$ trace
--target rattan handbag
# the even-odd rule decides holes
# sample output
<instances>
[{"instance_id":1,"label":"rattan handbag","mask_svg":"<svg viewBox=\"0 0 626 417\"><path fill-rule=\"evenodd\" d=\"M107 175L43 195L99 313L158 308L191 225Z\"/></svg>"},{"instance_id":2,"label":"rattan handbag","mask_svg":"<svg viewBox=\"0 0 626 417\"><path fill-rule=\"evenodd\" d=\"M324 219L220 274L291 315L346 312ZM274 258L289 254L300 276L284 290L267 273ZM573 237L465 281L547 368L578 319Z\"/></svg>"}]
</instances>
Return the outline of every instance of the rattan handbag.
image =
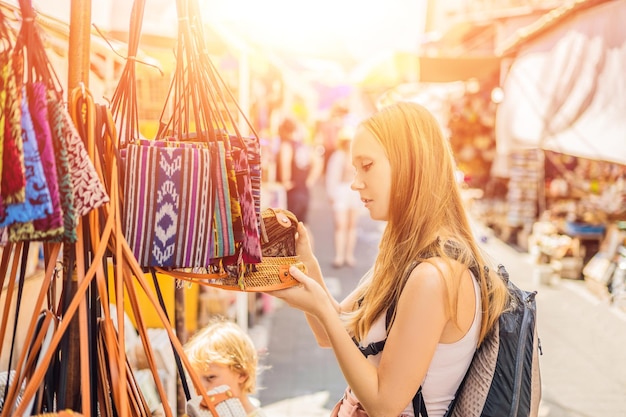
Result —
<instances>
[{"instance_id":1,"label":"rattan handbag","mask_svg":"<svg viewBox=\"0 0 626 417\"><path fill-rule=\"evenodd\" d=\"M299 257L296 253L296 234L298 223L296 216L288 210L268 208L262 212L262 234L261 238L262 262L253 266L253 270L244 275L244 284L255 291L268 291L292 286L299 283L288 272L290 266L295 265L306 273L305 265L299 261Z\"/></svg>"},{"instance_id":2,"label":"rattan handbag","mask_svg":"<svg viewBox=\"0 0 626 417\"><path fill-rule=\"evenodd\" d=\"M251 292L264 292L287 288L298 284L298 281L289 274L289 267L294 265L306 273L306 268L296 253L296 235L298 220L294 214L287 210L274 208L266 208L261 214L261 238L262 262L255 264L248 264L240 268L236 266L222 266L219 270L208 273L197 273L178 270L167 270L160 268L154 268L158 271L176 278L222 289Z\"/></svg>"}]
</instances>

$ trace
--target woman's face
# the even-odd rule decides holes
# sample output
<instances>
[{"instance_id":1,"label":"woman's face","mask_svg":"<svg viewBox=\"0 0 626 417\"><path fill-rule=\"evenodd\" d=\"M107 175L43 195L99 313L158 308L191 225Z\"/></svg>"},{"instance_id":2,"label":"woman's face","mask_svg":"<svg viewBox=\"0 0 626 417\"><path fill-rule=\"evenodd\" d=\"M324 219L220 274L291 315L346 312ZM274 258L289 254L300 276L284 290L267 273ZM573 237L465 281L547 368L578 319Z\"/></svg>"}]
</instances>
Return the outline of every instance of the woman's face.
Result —
<instances>
[{"instance_id":1,"label":"woman's face","mask_svg":"<svg viewBox=\"0 0 626 417\"><path fill-rule=\"evenodd\" d=\"M228 366L222 364L212 363L208 367L201 375L202 382L206 390L209 391L221 385L228 385L233 393L234 396L239 397L241 393L241 389L242 385L245 381L245 376Z\"/></svg>"},{"instance_id":2,"label":"woman's face","mask_svg":"<svg viewBox=\"0 0 626 417\"><path fill-rule=\"evenodd\" d=\"M391 170L390 163L382 146L370 131L363 127L359 127L355 134L351 147L352 155L352 162L355 168L355 176L351 186L352 189L359 192L361 199L370 213L370 217L375 220L380 220L384 221L388 220L391 189Z\"/></svg>"}]
</instances>

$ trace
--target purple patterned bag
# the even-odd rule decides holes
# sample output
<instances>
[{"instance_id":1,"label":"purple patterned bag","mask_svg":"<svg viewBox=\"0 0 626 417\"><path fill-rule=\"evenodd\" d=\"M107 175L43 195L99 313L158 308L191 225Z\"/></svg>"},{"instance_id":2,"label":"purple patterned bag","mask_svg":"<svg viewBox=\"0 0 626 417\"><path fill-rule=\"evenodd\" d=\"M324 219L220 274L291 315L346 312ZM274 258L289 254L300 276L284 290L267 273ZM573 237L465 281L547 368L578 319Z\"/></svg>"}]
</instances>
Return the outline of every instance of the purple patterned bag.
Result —
<instances>
[{"instance_id":1,"label":"purple patterned bag","mask_svg":"<svg viewBox=\"0 0 626 417\"><path fill-rule=\"evenodd\" d=\"M215 256L211 243L214 239L213 232L213 220L216 202L213 181L214 164L208 144L184 142L140 140L129 144L125 150L123 222L124 234L136 258L141 266L150 267L158 266L167 268L208 267Z\"/></svg>"}]
</instances>

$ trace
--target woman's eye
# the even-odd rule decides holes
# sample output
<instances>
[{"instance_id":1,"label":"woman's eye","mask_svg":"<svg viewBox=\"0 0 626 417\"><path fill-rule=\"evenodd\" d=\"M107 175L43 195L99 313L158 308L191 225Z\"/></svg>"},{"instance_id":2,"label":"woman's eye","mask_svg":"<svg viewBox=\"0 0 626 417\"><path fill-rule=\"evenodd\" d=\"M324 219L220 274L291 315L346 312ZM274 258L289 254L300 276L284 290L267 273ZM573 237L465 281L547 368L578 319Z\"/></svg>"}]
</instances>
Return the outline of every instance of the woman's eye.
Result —
<instances>
[{"instance_id":1,"label":"woman's eye","mask_svg":"<svg viewBox=\"0 0 626 417\"><path fill-rule=\"evenodd\" d=\"M368 171L371 167L374 164L371 162L369 162L364 164L363 163L362 168L364 171Z\"/></svg>"}]
</instances>

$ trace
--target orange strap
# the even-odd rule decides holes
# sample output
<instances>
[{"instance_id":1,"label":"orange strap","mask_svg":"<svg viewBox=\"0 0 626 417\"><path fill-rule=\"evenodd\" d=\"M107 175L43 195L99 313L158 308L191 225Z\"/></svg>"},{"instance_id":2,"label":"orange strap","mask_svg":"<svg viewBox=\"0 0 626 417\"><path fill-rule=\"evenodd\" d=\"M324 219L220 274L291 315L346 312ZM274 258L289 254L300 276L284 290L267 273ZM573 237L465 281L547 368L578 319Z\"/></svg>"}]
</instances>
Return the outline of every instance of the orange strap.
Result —
<instances>
[{"instance_id":1,"label":"orange strap","mask_svg":"<svg viewBox=\"0 0 626 417\"><path fill-rule=\"evenodd\" d=\"M244 285L243 289L239 286L226 286L218 282L213 282L210 280L219 280L229 276L225 273L197 273L173 270L169 270L159 267L153 268L159 273L170 276L177 279L194 283L199 285L223 289L227 289L232 291L255 292L268 292L292 287L298 284L289 272L289 268L293 265L285 264L280 266L277 275L281 282L280 284L274 284L266 286L253 286L247 287ZM292 264L304 272L306 272L306 266L301 262Z\"/></svg>"},{"instance_id":2,"label":"orange strap","mask_svg":"<svg viewBox=\"0 0 626 417\"><path fill-rule=\"evenodd\" d=\"M2 286L0 286L0 290L4 288L4 279L7 275L7 270L9 258L13 253L13 261L10 274L8 276L9 280L6 292L6 298L0 324L0 354L2 348L8 322L9 312L12 300L17 274L22 246L22 241L14 244L8 245L4 249L1 265L2 269Z\"/></svg>"},{"instance_id":3,"label":"orange strap","mask_svg":"<svg viewBox=\"0 0 626 417\"><path fill-rule=\"evenodd\" d=\"M8 269L8 265L10 257L13 252L15 244L9 241L2 249L2 258L0 262L0 289L4 288L4 281L7 276Z\"/></svg>"},{"instance_id":4,"label":"orange strap","mask_svg":"<svg viewBox=\"0 0 626 417\"><path fill-rule=\"evenodd\" d=\"M34 305L34 310L39 310L43 305L55 268L55 262L49 262L46 267L41 289L37 300ZM5 417L12 416L12 409L15 405L19 384L11 384L0 417ZM38 319L37 315L34 315L29 325L25 340L33 340ZM60 251L61 244L59 243L50 244L50 259L57 260ZM22 370L28 355L28 350L24 349L20 355L16 368L18 370ZM46 353L46 357L50 355L50 358L40 360L47 366L58 343L56 344L51 344L49 349ZM41 371L38 369L33 372L30 380L40 378L39 385L45 374L45 369ZM22 403L25 407L27 400L32 397L36 390L35 386L30 397L23 394Z\"/></svg>"},{"instance_id":5,"label":"orange strap","mask_svg":"<svg viewBox=\"0 0 626 417\"><path fill-rule=\"evenodd\" d=\"M214 407L220 403L233 397L234 395L231 390L227 390L222 392L213 394L207 395L208 398L203 398L200 404L203 408L209 409L212 408L208 405L210 404ZM206 402L208 399L209 403Z\"/></svg>"},{"instance_id":6,"label":"orange strap","mask_svg":"<svg viewBox=\"0 0 626 417\"><path fill-rule=\"evenodd\" d=\"M40 387L53 355L64 334L68 329L71 319L80 307L80 316L86 321L86 306L83 304L86 292L95 277L101 296L104 296L103 310L108 312L108 301L105 290L106 284L102 263L107 249L115 254L116 264L116 276L119 281L116 285L116 293L121 296L117 300L123 300L123 287L125 283L135 315L138 319L139 329L150 365L167 417L173 417L164 389L156 371L154 354L150 345L133 284L138 283L155 309L174 347L189 374L196 389L202 396L213 415L218 415L213 404L208 398L201 381L185 354L181 343L173 330L152 289L148 284L140 267L123 235L121 224L120 195L117 162L113 152L107 152L107 172L104 172L98 158L94 158L94 163L104 183L109 185L110 202L89 213L89 225L92 238L91 245L91 264L87 267L82 259L77 256L77 263L82 264L77 269L80 275L75 293L66 310L64 319L53 334L49 348L41 358L39 364L25 387L21 403L15 406L16 385L12 385L7 401L0 417L22 415L26 412L27 404ZM106 344L109 349L106 358L110 360L113 378L120 382L110 387L119 417L123 417L141 412L135 406L139 401L129 404L128 392L135 390L132 384L123 383L131 372L126 363L123 323L123 308L118 308L118 321L120 331L116 340L110 320L104 320L104 327L111 326L104 333ZM46 277L36 305L41 306L48 289L60 248L60 243L53 247L46 270ZM30 324L27 340L32 340L34 332L35 319ZM86 144L90 155L94 155L94 144ZM81 337L81 355L88 340ZM18 370L22 367L25 360L24 351L20 358ZM77 255L83 251L81 246L88 242L81 241L77 248ZM89 377L88 370L81 368L81 375ZM81 324L81 334L86 334L85 324ZM83 399L89 399L89 394L83 392ZM141 398L141 393L135 392L137 398ZM88 409L88 404L84 402L84 409ZM116 137L105 139L115 141ZM100 219L104 220L104 224L99 224Z\"/></svg>"},{"instance_id":7,"label":"orange strap","mask_svg":"<svg viewBox=\"0 0 626 417\"><path fill-rule=\"evenodd\" d=\"M55 350L68 327L73 316L78 308L80 303L85 296L86 292L99 264L103 258L106 248L106 243L111 233L114 219L110 216L107 220L101 233L104 238L101 243L96 249L93 256L94 261L86 272L83 280L79 282L74 296L65 312L65 318L60 324L57 331L54 335L49 348L40 365L34 373L32 378L26 386L24 391L23 398L28 399L33 396L42 382L46 371ZM16 409L15 414L19 415L24 413L26 401L23 400ZM4 407L1 417L12 415L8 410L12 407ZM55 265L51 262L47 268L53 270ZM42 290L40 297L45 294ZM11 402L6 402L9 404L15 404ZM32 332L30 335L32 339Z\"/></svg>"}]
</instances>

